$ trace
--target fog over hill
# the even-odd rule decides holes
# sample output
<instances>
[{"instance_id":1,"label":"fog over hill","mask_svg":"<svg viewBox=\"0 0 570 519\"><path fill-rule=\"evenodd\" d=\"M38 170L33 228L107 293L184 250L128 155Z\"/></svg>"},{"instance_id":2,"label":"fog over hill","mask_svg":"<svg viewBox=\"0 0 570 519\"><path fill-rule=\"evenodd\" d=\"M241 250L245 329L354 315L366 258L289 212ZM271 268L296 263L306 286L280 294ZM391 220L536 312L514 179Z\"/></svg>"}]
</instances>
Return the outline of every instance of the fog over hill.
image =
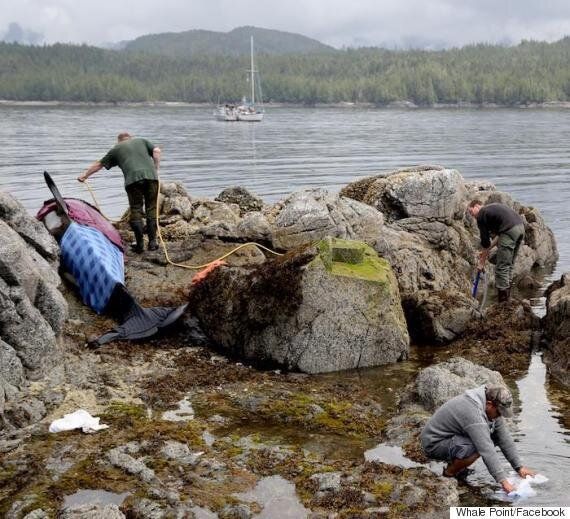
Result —
<instances>
[{"instance_id":1,"label":"fog over hill","mask_svg":"<svg viewBox=\"0 0 570 519\"><path fill-rule=\"evenodd\" d=\"M167 0L158 3L150 0L138 0L135 4L113 0L4 0L0 12L0 40L23 43L69 43L119 47L121 42L131 42L147 35L181 34L190 30L229 35L236 27L253 26L281 32L302 35L336 49L370 47L405 50L413 49L442 50L480 43L515 46L524 40L554 42L570 34L570 2L566 0L550 0L544 3L533 0L388 0L360 0L354 3L343 0L307 0L295 2L272 0ZM21 33L11 30L20 27Z\"/></svg>"}]
</instances>

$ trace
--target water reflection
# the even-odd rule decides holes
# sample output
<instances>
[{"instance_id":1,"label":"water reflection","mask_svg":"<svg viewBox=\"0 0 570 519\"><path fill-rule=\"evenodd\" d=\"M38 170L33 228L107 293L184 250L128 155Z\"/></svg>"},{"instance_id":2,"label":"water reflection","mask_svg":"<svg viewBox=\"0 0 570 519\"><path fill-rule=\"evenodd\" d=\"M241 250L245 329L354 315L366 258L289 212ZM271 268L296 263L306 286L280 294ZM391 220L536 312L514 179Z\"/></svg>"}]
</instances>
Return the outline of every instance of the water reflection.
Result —
<instances>
[{"instance_id":1,"label":"water reflection","mask_svg":"<svg viewBox=\"0 0 570 519\"><path fill-rule=\"evenodd\" d=\"M546 368L539 354L534 354L526 376L516 383L519 389L521 404L521 410L518 416L518 428L520 432L517 436L518 446L522 457L526 464L548 477L550 481L542 488L537 488L537 495L525 501L525 505L553 505L566 506L570 505L570 497L567 492L568 486L568 475L570 467L570 443L567 430L562 425L562 414L568 411L559 408L551 403L546 388ZM551 391L556 391L555 387L551 387Z\"/></svg>"}]
</instances>

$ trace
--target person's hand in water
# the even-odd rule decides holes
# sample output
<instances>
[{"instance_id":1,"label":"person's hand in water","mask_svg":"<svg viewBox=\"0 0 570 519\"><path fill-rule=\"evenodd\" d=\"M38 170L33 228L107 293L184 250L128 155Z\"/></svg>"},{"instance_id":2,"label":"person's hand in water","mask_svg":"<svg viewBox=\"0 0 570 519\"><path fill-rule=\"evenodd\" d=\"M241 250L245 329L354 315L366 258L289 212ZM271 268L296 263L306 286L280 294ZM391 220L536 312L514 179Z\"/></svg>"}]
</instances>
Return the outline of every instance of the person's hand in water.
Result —
<instances>
[{"instance_id":1,"label":"person's hand in water","mask_svg":"<svg viewBox=\"0 0 570 519\"><path fill-rule=\"evenodd\" d=\"M510 483L507 479L505 479L500 482L500 483L502 487L506 494L508 494L514 491L515 490L515 486Z\"/></svg>"},{"instance_id":2,"label":"person's hand in water","mask_svg":"<svg viewBox=\"0 0 570 519\"><path fill-rule=\"evenodd\" d=\"M534 471L528 468L523 466L518 471L519 476L524 479L525 478L528 476L534 476L536 475L536 471Z\"/></svg>"}]
</instances>

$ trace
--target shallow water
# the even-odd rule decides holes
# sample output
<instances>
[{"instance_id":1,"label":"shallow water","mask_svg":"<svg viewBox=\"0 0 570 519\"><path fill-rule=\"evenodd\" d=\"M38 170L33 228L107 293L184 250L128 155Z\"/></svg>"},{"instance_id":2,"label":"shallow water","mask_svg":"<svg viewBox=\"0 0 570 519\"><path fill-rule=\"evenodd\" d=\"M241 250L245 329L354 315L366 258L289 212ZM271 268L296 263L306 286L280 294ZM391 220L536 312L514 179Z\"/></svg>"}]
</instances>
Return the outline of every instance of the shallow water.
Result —
<instances>
[{"instance_id":1,"label":"shallow water","mask_svg":"<svg viewBox=\"0 0 570 519\"><path fill-rule=\"evenodd\" d=\"M524 463L529 467L548 477L550 482L534 487L537 492L535 497L515 501L514 504L524 506L537 505L570 506L570 497L567 491L570 469L570 430L565 427L570 417L567 399L568 390L549 380L539 353L533 355L526 375L517 381L507 380L518 395L519 402L516 415L510 428ZM406 467L419 466L405 457L400 448L376 443L371 439L367 443L331 434L305 432L294 426L253 423L242 426L232 427L231 432L244 436L256 434L262 442L301 446L305 450L316 453L328 459L368 459ZM410 360L382 367L313 376L315 390L319 391L319 383L335 380L363 388L389 412L395 409L399 392L414 379L418 371L430 364L436 352L443 353L440 348L412 347ZM465 506L484 506L501 501L512 502L506 499L480 459L473 466L476 472L468 478L468 485L461 485L461 503ZM444 465L436 462L425 466L439 475ZM498 453L511 476L516 476L507 461ZM442 355L438 355L441 359L454 353L450 351Z\"/></svg>"},{"instance_id":2,"label":"shallow water","mask_svg":"<svg viewBox=\"0 0 570 519\"><path fill-rule=\"evenodd\" d=\"M296 519L307 517L310 512L300 502L295 491L295 485L280 476L271 476L260 479L254 489L247 492L234 495L240 500L246 502L255 502L259 504L263 507L261 512L252 516L257 519Z\"/></svg>"},{"instance_id":3,"label":"shallow water","mask_svg":"<svg viewBox=\"0 0 570 519\"><path fill-rule=\"evenodd\" d=\"M194 419L195 412L190 401L186 398L178 402L178 409L166 411L162 414L162 419L168 421L172 421L176 422L183 421L188 421Z\"/></svg>"},{"instance_id":4,"label":"shallow water","mask_svg":"<svg viewBox=\"0 0 570 519\"><path fill-rule=\"evenodd\" d=\"M376 461L404 468L412 468L426 466L415 462L406 457L401 447L384 444L380 444L375 447L364 452L364 459L371 462Z\"/></svg>"},{"instance_id":5,"label":"shallow water","mask_svg":"<svg viewBox=\"0 0 570 519\"><path fill-rule=\"evenodd\" d=\"M522 459L526 466L547 477L549 481L541 485L532 486L537 493L534 497L514 500L514 504L524 506L570 506L570 499L568 492L570 465L570 431L564 427L564 420L568 415L568 408L562 408L553 403L559 393L567 393L567 389L562 388L552 381L548 381L545 365L542 361L541 355L537 353L533 355L526 375L516 382L520 404L518 411L515 416L511 431ZM482 461L478 460L473 466L475 473L468 478L469 484L478 489L482 495L490 499L510 502L503 493L498 491L498 487L487 471ZM500 455L511 477L517 476L504 458Z\"/></svg>"}]
</instances>

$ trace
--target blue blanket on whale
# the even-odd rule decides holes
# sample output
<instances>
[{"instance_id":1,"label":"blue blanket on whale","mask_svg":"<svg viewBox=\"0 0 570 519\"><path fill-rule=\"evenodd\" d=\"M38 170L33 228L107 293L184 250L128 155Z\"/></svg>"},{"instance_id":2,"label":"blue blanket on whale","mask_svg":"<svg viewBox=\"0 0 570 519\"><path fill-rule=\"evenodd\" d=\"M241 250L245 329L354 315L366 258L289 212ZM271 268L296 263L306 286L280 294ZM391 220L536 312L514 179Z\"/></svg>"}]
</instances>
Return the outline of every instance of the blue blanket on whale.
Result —
<instances>
[{"instance_id":1,"label":"blue blanket on whale","mask_svg":"<svg viewBox=\"0 0 570 519\"><path fill-rule=\"evenodd\" d=\"M114 288L117 283L124 284L124 268L123 255L120 250L97 229L72 222L65 232L60 243L62 263L67 271L73 275L79 286L80 293L84 302L98 313L102 312L107 304Z\"/></svg>"}]
</instances>

